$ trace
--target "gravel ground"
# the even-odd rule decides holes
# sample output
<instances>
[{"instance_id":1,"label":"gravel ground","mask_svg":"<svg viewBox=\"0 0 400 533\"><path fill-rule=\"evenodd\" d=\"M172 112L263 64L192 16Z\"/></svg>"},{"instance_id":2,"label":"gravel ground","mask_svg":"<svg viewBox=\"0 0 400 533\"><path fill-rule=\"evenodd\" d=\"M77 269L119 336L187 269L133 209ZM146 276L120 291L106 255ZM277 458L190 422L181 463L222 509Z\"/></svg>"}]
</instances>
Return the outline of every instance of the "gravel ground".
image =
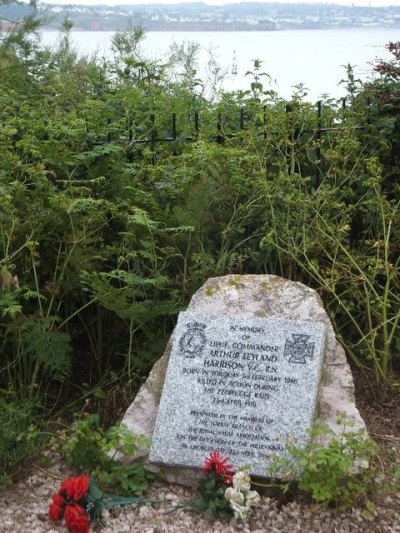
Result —
<instances>
[{"instance_id":1,"label":"gravel ground","mask_svg":"<svg viewBox=\"0 0 400 533\"><path fill-rule=\"evenodd\" d=\"M108 532L175 533L200 532L227 533L231 532L278 533L308 532L323 533L341 533L366 532L373 533L400 532L400 495L385 496L373 512L368 515L360 509L353 509L348 512L339 514L334 510L299 502L292 502L278 507L275 501L267 497L262 497L260 507L255 510L248 523L225 523L205 520L199 512L189 508L181 509L171 512L174 507L194 497L195 493L193 489L159 483L154 483L150 492L145 497L161 500L161 504L134 505L103 512L103 524L92 524L92 531ZM0 490L0 533L46 533L67 532L62 524L54 526L48 519L47 510L53 494L57 491L62 480L72 475L58 458L53 458L51 466L44 468L34 465L29 475L21 481Z\"/></svg>"}]
</instances>

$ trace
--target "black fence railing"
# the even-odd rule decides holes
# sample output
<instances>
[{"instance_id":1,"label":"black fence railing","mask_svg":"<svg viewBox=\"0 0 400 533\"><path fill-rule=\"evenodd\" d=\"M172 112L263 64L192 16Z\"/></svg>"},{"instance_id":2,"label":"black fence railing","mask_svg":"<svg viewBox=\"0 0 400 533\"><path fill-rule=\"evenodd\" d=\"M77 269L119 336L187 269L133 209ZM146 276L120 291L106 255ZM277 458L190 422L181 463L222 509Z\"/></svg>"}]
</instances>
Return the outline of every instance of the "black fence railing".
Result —
<instances>
[{"instance_id":1,"label":"black fence railing","mask_svg":"<svg viewBox=\"0 0 400 533\"><path fill-rule=\"evenodd\" d=\"M107 118L107 132L106 139L94 139L88 140L88 144L93 145L100 145L113 142L114 143L134 145L145 144L153 145L159 143L163 143L174 142L178 139L190 142L197 140L200 132L200 115L198 111L194 111L193 116L194 128L190 135L180 136L177 132L177 113L170 114L171 119L170 124L163 128L169 130L170 134L166 136L159 136L156 125L156 116L154 113L150 115L150 123L147 134L149 136L135 139L133 135L132 119L127 119L126 134L119 138L113 137L112 130L112 118ZM341 123L330 126L323 126L323 105L321 100L316 103L316 127L311 130L307 129L302 131L305 133L315 133L318 140L321 140L323 134L329 131L337 131L346 126L346 112L348 108L346 103L347 99L343 97L341 107ZM224 129L225 117L220 111L216 119L216 130L214 138L217 143L222 144L228 139L236 136L237 132L226 133ZM237 122L238 126L236 129L240 132L246 129L246 112L245 108L240 108ZM267 108L265 105L263 115L264 119L260 129L265 138L267 134L265 127L267 125ZM286 116L290 116L293 112L293 104L287 103L285 107ZM357 129L362 129L366 126L358 126ZM87 123L86 128L89 133L89 126ZM365 124L369 123L368 117Z\"/></svg>"},{"instance_id":2,"label":"black fence railing","mask_svg":"<svg viewBox=\"0 0 400 533\"><path fill-rule=\"evenodd\" d=\"M165 137L159 137L156 126L156 114L150 114L150 126L148 132L148 137L136 139L133 138L133 131L131 118L128 120L127 135L117 139L113 138L111 130L112 122L111 118L106 119L108 128L106 140L88 140L88 145L96 146L108 143L114 143L128 145L133 146L131 145L149 144L154 146L158 143L176 142L178 140L177 127L177 120L176 113L172 113L171 118L170 130L171 134ZM185 135L184 140L188 142L195 141L198 137L200 126L199 113L197 110L194 114L194 131L192 135ZM89 127L86 123L86 130L89 134Z\"/></svg>"},{"instance_id":3,"label":"black fence railing","mask_svg":"<svg viewBox=\"0 0 400 533\"><path fill-rule=\"evenodd\" d=\"M337 110L333 112L329 105L325 108L331 110L328 117L324 116L324 106L322 101L318 101L315 105L315 115L309 114L306 119L300 115L296 116L296 105L292 103L286 103L284 110L286 117L286 130L274 131L269 122L269 113L275 111L270 108L264 107L258 125L258 135L266 142L274 136L287 135L286 157L288 173L299 170L299 165L292 163L306 137L309 146L311 139L313 144L313 171L309 174L314 176L314 187L319 187L322 177L322 164L324 160L323 145L327 134L335 134L347 129L360 130L367 129L370 123L369 114L369 109L367 109L362 123L348 124L347 117L352 110L347 104L347 99L343 98ZM161 135L157 128L158 118L154 112L142 120L146 123L145 132L135 138L132 119L127 119L125 130L121 132L121 127L114 129L119 132L113 135L113 122L111 118L107 118L106 133L102 132L97 138L94 130L87 141L87 146L96 146L112 143L123 145L127 148L127 156L130 161L136 158L135 148L147 144L150 148L152 164L156 164L160 154L156 146L164 143L189 142L196 142L200 137L202 125L199 111L193 111L191 117L191 128L189 133L178 132L176 112L170 115L170 123L165 125L165 118L161 129L168 134ZM207 135L217 143L221 145L230 140L243 136L251 123L251 111L243 107L236 111L234 118L219 112L214 119L214 135L212 131L213 127L209 114L207 118ZM87 132L89 135L89 128L87 124ZM331 135L330 142L334 142Z\"/></svg>"},{"instance_id":4,"label":"black fence railing","mask_svg":"<svg viewBox=\"0 0 400 533\"><path fill-rule=\"evenodd\" d=\"M192 143L201 138L201 134L221 145L235 138L239 140L252 128L252 132L264 142L266 169L274 143L284 147L284 157L287 163L286 167L289 173L301 169L295 161L303 157L303 161L307 158L306 172L314 177L314 186L319 187L323 175L324 153L327 147L332 146L342 130L367 130L370 126L370 105L366 106L363 117L351 120L352 110L345 97L335 109L318 101L313 108L309 106L298 106L293 102L285 104L282 117L278 108L265 107L254 114L254 109L243 107L225 114L218 112L214 117L205 111L202 117L198 111L193 111L187 117L188 122L180 132L178 128L178 120L177 113L171 113L169 121L165 119L165 111L157 116L154 112L134 121L131 117L125 118L122 108L112 117L92 119L92 124L87 119L80 139L85 142L88 149L107 144L117 144L126 148L126 154L129 162L142 157L140 146L149 146L151 162L155 164L162 155L157 145L172 143ZM49 140L52 134L47 122L41 130L42 139ZM174 146L171 153L178 153L178 147ZM307 150L307 157L303 156ZM181 113L178 118L182 120Z\"/></svg>"}]
</instances>

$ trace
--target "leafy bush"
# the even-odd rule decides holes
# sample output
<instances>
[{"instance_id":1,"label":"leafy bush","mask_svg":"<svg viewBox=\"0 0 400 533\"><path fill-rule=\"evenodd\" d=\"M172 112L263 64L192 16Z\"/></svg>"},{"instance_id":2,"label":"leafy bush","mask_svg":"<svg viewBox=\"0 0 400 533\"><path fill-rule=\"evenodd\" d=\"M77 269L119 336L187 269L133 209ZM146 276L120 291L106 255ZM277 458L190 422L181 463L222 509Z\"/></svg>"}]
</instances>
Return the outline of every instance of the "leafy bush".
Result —
<instances>
[{"instance_id":1,"label":"leafy bush","mask_svg":"<svg viewBox=\"0 0 400 533\"><path fill-rule=\"evenodd\" d=\"M337 334L351 358L364 372L374 395L382 400L397 387L393 367L398 350L399 336L398 324L400 319L399 279L399 239L400 203L385 193L382 169L376 159L371 157L363 161L365 175L363 192L358 196L344 186L333 186L327 178L317 191L308 191L302 178L292 175L290 180L285 176L279 177L270 188L269 205L270 217L260 246L274 259L282 275L295 279L300 279L320 292ZM278 214L284 212L288 214L283 218ZM355 229L355 220L358 220L359 227Z\"/></svg>"},{"instance_id":2,"label":"leafy bush","mask_svg":"<svg viewBox=\"0 0 400 533\"><path fill-rule=\"evenodd\" d=\"M62 449L69 465L81 471L88 472L101 484L121 495L140 495L148 489L151 476L140 463L122 464L118 459L118 452L131 456L141 448L150 446L148 439L142 436L134 435L122 424L114 426L105 431L100 427L98 415L89 415L88 417L78 420L71 431L62 435Z\"/></svg>"},{"instance_id":3,"label":"leafy bush","mask_svg":"<svg viewBox=\"0 0 400 533\"><path fill-rule=\"evenodd\" d=\"M13 399L11 401L0 397L0 484L6 482L8 478L8 474L11 474L20 463L29 459L36 455L43 441L43 436L41 432L35 405L29 402L20 402Z\"/></svg>"},{"instance_id":4,"label":"leafy bush","mask_svg":"<svg viewBox=\"0 0 400 533\"><path fill-rule=\"evenodd\" d=\"M307 445L301 448L292 443L288 445L289 458L280 459L273 462L269 472L273 477L277 476L283 480L296 480L300 489L309 492L314 500L319 503L332 504L341 509L351 507L372 493L377 493L383 487L376 482L376 472L373 467L372 462L378 451L378 446L372 439L367 438L364 431L351 431L351 424L343 412L338 418L337 423L342 429L339 435L323 425L314 426L309 435L310 439ZM286 483L282 489L287 490L290 484Z\"/></svg>"},{"instance_id":5,"label":"leafy bush","mask_svg":"<svg viewBox=\"0 0 400 533\"><path fill-rule=\"evenodd\" d=\"M225 493L227 486L218 474L212 472L200 479L198 489L199 495L194 499L193 504L195 507L201 510L206 518L211 519L218 518L223 520L230 519L232 515L231 507L229 501L225 498Z\"/></svg>"}]
</instances>

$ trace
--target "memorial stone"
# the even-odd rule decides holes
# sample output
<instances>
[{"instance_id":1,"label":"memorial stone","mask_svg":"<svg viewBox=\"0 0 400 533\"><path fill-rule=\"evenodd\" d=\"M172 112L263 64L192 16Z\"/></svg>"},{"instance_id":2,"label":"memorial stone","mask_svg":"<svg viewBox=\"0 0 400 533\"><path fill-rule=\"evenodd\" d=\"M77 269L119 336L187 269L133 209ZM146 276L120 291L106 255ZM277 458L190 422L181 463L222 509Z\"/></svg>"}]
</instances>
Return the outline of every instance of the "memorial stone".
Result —
<instances>
[{"instance_id":1,"label":"memorial stone","mask_svg":"<svg viewBox=\"0 0 400 533\"><path fill-rule=\"evenodd\" d=\"M150 461L181 466L201 467L205 456L216 449L229 456L235 466L249 465L253 475L265 476L270 456L285 456L288 442L303 445L314 418L325 344L325 323L220 315L211 315L186 312L180 314L177 324L150 452Z\"/></svg>"},{"instance_id":2,"label":"memorial stone","mask_svg":"<svg viewBox=\"0 0 400 533\"><path fill-rule=\"evenodd\" d=\"M353 425L353 431L365 430L365 425L355 404L353 379L343 349L336 338L331 321L324 309L318 293L305 285L272 275L230 275L222 277L211 278L193 295L186 311L207 316L206 324L212 324L217 316L223 315L226 324L244 319L247 326L259 319L307 322L305 334L309 335L313 324L324 323L326 330L326 351L322 366L320 389L317 400L316 421L324 423L334 433L341 434L343 427L337 424L337 414L344 411ZM154 441L154 430L172 347L188 331L181 318L170 339L163 355L154 365L146 381L141 387L122 420L134 434L142 434ZM146 466L168 481L196 487L202 472L196 467L182 466L178 467L148 461L149 448L143 448L131 456L122 454L118 457L127 463L140 459ZM304 387L293 387L283 410L290 419L297 417L301 406L294 393L300 391L305 396L312 393L309 380ZM162 454L163 448L175 446L174 440L154 445L154 459ZM205 385L195 382L197 388L193 388L192 381L184 379L189 392L202 391ZM215 339L207 331L203 332L207 337L217 342L237 342L232 340L228 341L220 332ZM173 408L179 417L185 403L173 401ZM298 363L292 367L308 368L311 358L305 357L306 363ZM196 362L185 359L185 367L196 368ZM280 419L283 411L278 409L269 418ZM190 437L192 444L196 441L194 432L185 431L185 435ZM217 406L213 405L203 409L217 413ZM226 414L227 406L220 406L218 413ZM218 397L223 395L205 393L207 398ZM176 394L173 387L168 393L172 398ZM252 389L253 393L272 392ZM187 375L182 374L172 379L178 380ZM229 444L237 444L231 436ZM214 346L208 348L217 350L223 347ZM318 353L315 344L313 358ZM238 414L238 409L233 407L234 415ZM272 346L277 341L268 341ZM208 367L212 370L227 370ZM196 338L197 334L192 341L194 345ZM181 415L180 420L186 423ZM316 341L308 339L308 343ZM238 389L246 390L245 386Z\"/></svg>"}]
</instances>

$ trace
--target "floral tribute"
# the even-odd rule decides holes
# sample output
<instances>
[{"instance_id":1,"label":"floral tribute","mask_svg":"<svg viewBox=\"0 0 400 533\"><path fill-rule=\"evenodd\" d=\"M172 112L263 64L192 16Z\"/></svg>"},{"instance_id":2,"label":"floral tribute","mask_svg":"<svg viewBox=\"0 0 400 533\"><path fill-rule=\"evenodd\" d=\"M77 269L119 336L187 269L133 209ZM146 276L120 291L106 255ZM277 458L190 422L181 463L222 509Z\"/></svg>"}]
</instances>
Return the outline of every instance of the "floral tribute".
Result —
<instances>
[{"instance_id":1,"label":"floral tribute","mask_svg":"<svg viewBox=\"0 0 400 533\"><path fill-rule=\"evenodd\" d=\"M248 519L252 507L254 507L258 505L260 501L260 495L255 491L251 490L251 479L249 474L244 471L239 471L233 476L232 487L228 487L225 492L225 497L229 502L235 517L244 521Z\"/></svg>"},{"instance_id":2,"label":"floral tribute","mask_svg":"<svg viewBox=\"0 0 400 533\"><path fill-rule=\"evenodd\" d=\"M136 497L117 497L105 494L101 491L96 482L88 473L78 477L71 477L63 481L57 493L53 496L52 501L49 507L49 518L54 522L64 519L66 526L71 533L89 533L89 525L92 520L98 520L101 516L103 510L110 508L116 505L126 505L134 503L147 503L151 501Z\"/></svg>"},{"instance_id":3,"label":"floral tribute","mask_svg":"<svg viewBox=\"0 0 400 533\"><path fill-rule=\"evenodd\" d=\"M54 496L49 508L49 516L52 521L56 522L64 518L67 528L73 533L89 533L89 516L85 509L88 507L88 494L90 483L90 479L88 473L78 477L72 477L65 480L61 485L58 491Z\"/></svg>"},{"instance_id":4,"label":"floral tribute","mask_svg":"<svg viewBox=\"0 0 400 533\"><path fill-rule=\"evenodd\" d=\"M247 520L252 508L258 504L260 500L259 494L255 491L250 491L251 483L251 479L249 475L242 470L233 475L233 468L229 457L222 455L219 450L215 450L205 459L202 470L205 475L200 481L199 486L199 495L194 501L195 506L202 510L208 518L230 519L233 515L236 519Z\"/></svg>"},{"instance_id":5,"label":"floral tribute","mask_svg":"<svg viewBox=\"0 0 400 533\"><path fill-rule=\"evenodd\" d=\"M211 452L209 456L205 459L202 470L206 475L214 471L216 475L221 477L225 484L232 484L232 472L233 468L229 457L222 455L219 450Z\"/></svg>"}]
</instances>

